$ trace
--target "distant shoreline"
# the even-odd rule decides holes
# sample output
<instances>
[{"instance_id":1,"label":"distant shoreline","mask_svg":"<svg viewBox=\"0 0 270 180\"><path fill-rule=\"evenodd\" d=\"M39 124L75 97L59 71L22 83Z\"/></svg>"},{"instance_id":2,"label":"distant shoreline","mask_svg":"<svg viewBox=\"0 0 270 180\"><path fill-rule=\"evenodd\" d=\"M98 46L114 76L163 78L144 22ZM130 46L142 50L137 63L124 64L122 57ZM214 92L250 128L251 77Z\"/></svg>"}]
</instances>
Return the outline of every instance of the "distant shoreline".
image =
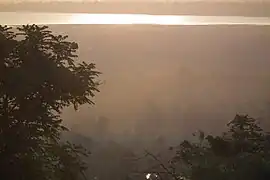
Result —
<instances>
[{"instance_id":1,"label":"distant shoreline","mask_svg":"<svg viewBox=\"0 0 270 180\"><path fill-rule=\"evenodd\" d=\"M234 16L243 16L266 17L270 17L270 2L259 2L261 3L250 2L246 3L242 2L224 3L226 2L203 2L163 3L140 2L134 3L103 2L93 3L79 3L57 2L50 3L46 2L41 3L27 3L5 4L0 5L0 12L21 11L44 12L54 12L77 13L125 13L148 14L161 14L184 15L197 15Z\"/></svg>"}]
</instances>

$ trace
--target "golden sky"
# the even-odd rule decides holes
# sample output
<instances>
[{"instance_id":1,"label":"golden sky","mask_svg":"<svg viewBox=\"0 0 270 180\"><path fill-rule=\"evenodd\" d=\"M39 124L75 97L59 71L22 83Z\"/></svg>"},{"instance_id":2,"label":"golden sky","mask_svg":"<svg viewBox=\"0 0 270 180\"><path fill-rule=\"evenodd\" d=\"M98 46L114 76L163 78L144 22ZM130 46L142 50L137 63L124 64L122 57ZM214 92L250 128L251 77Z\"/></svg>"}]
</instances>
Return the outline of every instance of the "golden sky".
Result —
<instances>
[{"instance_id":1,"label":"golden sky","mask_svg":"<svg viewBox=\"0 0 270 180\"><path fill-rule=\"evenodd\" d=\"M0 3L5 2L11 3L26 2L44 2L59 1L63 1L80 2L92 2L96 1L113 2L113 1L120 2L139 2L137 1L144 2L142 1L151 2L162 2L166 1L171 2L180 1L178 2L189 1L187 2L194 1L211 1L215 2L219 1L228 2L269 2L270 0L0 0Z\"/></svg>"}]
</instances>

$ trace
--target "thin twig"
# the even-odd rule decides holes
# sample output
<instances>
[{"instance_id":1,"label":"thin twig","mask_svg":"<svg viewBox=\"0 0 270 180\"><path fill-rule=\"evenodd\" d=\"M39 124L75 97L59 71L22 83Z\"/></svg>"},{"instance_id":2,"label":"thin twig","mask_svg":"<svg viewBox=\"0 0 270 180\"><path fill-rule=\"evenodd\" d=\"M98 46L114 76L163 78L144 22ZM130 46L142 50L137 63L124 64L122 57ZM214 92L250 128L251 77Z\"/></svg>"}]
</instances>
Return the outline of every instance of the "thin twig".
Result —
<instances>
[{"instance_id":1,"label":"thin twig","mask_svg":"<svg viewBox=\"0 0 270 180\"><path fill-rule=\"evenodd\" d=\"M170 171L164 164L164 163L159 160L155 155L146 150L145 151L146 155L151 157L156 161L158 162L161 167L165 170L167 174L171 175L174 180L178 180L179 179L175 173Z\"/></svg>"}]
</instances>

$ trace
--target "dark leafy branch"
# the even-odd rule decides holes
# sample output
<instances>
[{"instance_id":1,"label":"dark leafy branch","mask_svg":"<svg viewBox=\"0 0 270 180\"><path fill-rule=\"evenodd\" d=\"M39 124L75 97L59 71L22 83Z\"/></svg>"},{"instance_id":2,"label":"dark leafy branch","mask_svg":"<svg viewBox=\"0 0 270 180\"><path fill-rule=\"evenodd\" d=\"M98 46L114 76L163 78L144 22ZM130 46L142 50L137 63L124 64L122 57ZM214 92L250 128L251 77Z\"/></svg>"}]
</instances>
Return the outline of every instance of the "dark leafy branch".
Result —
<instances>
[{"instance_id":1,"label":"dark leafy branch","mask_svg":"<svg viewBox=\"0 0 270 180\"><path fill-rule=\"evenodd\" d=\"M5 26L0 26L0 161L0 177L4 179L21 179L52 180L63 179L72 180L84 178L83 174L86 168L85 163L81 160L81 156L87 156L89 153L81 147L68 143L60 142L60 136L63 131L68 130L62 124L62 120L60 116L63 108L73 105L75 109L84 104L94 104L92 99L97 91L99 85L97 78L100 74L93 63L88 63L79 60L77 55L78 43L68 41L68 36L55 35L49 30L47 26L25 25L15 29Z\"/></svg>"}]
</instances>

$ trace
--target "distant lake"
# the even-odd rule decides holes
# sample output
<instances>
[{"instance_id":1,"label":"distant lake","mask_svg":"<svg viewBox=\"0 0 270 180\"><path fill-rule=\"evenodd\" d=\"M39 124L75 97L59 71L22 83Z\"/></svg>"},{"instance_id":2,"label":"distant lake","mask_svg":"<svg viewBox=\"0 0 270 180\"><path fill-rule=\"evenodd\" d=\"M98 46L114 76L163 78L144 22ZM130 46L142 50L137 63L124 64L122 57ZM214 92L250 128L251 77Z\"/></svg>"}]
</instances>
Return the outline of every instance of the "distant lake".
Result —
<instances>
[{"instance_id":1,"label":"distant lake","mask_svg":"<svg viewBox=\"0 0 270 180\"><path fill-rule=\"evenodd\" d=\"M123 24L133 24L166 25L247 25L266 26L270 25L270 17L258 17L236 16L202 16L180 15L160 15L138 14L98 14L76 13L56 13L22 12L0 12L0 25L12 25L35 24Z\"/></svg>"}]
</instances>

